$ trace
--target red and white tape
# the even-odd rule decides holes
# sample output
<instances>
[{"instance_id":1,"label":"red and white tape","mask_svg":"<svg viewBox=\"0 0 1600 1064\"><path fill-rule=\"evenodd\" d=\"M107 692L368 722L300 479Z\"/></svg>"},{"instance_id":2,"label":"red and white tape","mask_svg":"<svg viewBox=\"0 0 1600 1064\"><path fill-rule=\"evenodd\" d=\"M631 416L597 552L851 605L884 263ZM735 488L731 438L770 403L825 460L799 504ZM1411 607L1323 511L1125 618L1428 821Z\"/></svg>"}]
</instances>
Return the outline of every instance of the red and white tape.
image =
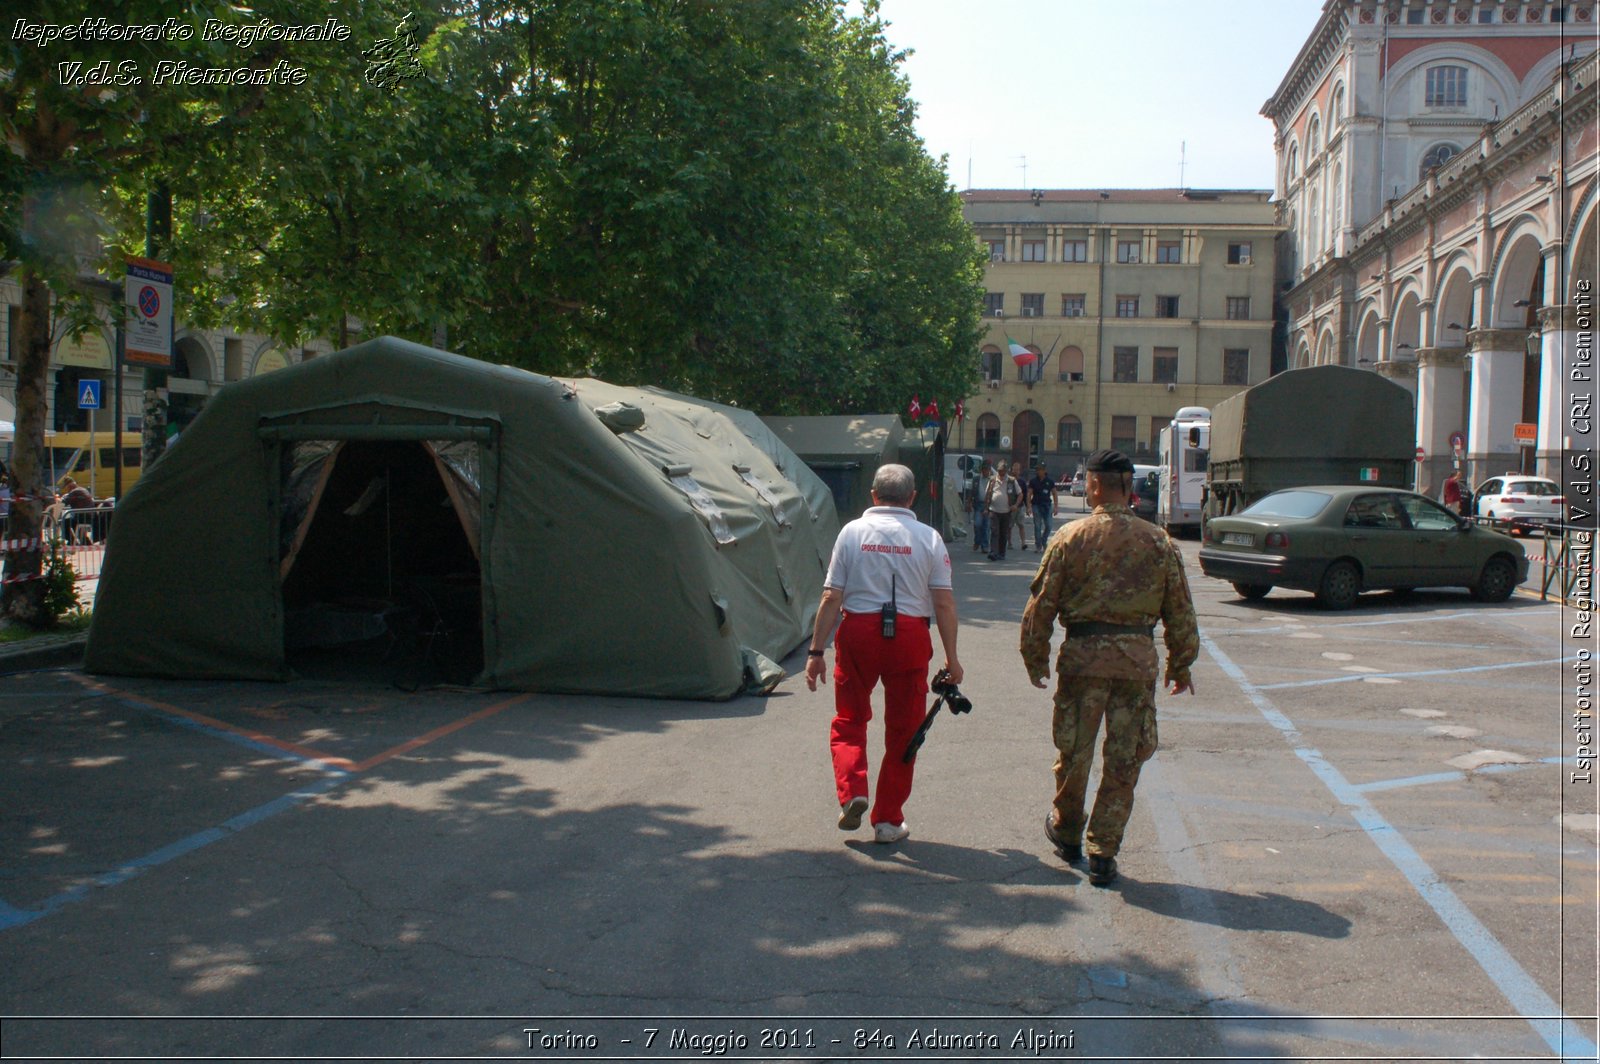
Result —
<instances>
[{"instance_id":1,"label":"red and white tape","mask_svg":"<svg viewBox=\"0 0 1600 1064\"><path fill-rule=\"evenodd\" d=\"M0 539L0 552L34 552L42 549L42 540L38 538L18 538L16 539Z\"/></svg>"}]
</instances>

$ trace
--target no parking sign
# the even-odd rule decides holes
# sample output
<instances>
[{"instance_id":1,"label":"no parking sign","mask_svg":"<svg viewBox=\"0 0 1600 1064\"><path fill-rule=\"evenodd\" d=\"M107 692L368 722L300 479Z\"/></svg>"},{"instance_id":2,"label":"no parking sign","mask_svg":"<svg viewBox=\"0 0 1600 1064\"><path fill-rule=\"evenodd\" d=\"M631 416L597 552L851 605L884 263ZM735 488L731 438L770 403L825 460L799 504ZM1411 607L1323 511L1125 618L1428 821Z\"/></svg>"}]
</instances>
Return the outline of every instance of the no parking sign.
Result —
<instances>
[{"instance_id":1,"label":"no parking sign","mask_svg":"<svg viewBox=\"0 0 1600 1064\"><path fill-rule=\"evenodd\" d=\"M170 264L140 258L128 257L125 300L128 307L125 356L125 362L165 368L170 367L172 355L172 268Z\"/></svg>"}]
</instances>

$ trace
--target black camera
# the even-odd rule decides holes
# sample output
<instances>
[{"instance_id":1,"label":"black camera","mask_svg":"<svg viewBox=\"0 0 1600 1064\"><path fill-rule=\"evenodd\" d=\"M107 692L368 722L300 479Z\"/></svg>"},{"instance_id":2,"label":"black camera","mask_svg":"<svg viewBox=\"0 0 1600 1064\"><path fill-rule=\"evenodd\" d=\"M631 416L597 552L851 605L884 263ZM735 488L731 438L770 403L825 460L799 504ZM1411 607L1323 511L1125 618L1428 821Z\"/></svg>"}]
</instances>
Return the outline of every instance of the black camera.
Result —
<instances>
[{"instance_id":1,"label":"black camera","mask_svg":"<svg viewBox=\"0 0 1600 1064\"><path fill-rule=\"evenodd\" d=\"M961 693L957 685L951 681L948 671L941 669L934 677L931 684L932 691L943 699L953 715L970 712L972 708L971 700Z\"/></svg>"}]
</instances>

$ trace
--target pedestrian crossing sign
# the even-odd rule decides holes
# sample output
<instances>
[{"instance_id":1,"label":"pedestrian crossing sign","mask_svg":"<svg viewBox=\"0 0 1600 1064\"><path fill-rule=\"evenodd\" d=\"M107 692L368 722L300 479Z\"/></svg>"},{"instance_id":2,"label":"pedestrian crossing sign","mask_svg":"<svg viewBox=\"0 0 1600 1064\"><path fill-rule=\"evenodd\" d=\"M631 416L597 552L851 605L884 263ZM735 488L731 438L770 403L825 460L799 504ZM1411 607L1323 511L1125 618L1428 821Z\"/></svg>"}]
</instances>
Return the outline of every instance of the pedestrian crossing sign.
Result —
<instances>
[{"instance_id":1,"label":"pedestrian crossing sign","mask_svg":"<svg viewBox=\"0 0 1600 1064\"><path fill-rule=\"evenodd\" d=\"M80 381L78 395L78 408L83 410L100 409L102 405L101 399L102 391L102 381L90 379Z\"/></svg>"}]
</instances>

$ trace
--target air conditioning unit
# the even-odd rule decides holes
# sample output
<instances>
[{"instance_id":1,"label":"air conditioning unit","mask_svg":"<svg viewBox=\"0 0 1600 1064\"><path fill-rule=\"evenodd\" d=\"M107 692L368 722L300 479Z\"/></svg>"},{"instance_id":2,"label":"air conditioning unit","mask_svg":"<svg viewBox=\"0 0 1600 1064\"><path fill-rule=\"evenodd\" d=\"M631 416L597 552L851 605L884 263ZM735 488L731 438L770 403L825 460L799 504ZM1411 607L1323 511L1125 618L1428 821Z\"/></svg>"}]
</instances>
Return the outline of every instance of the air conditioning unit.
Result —
<instances>
[{"instance_id":1,"label":"air conditioning unit","mask_svg":"<svg viewBox=\"0 0 1600 1064\"><path fill-rule=\"evenodd\" d=\"M991 262L1001 262L1005 261L1004 252L993 252L991 255Z\"/></svg>"},{"instance_id":2,"label":"air conditioning unit","mask_svg":"<svg viewBox=\"0 0 1600 1064\"><path fill-rule=\"evenodd\" d=\"M1037 312L1035 308L1029 307L1023 307L1022 313L1024 317L1032 317L1037 316Z\"/></svg>"},{"instance_id":3,"label":"air conditioning unit","mask_svg":"<svg viewBox=\"0 0 1600 1064\"><path fill-rule=\"evenodd\" d=\"M1239 258L1238 265L1251 265L1252 261L1251 256L1245 255Z\"/></svg>"},{"instance_id":4,"label":"air conditioning unit","mask_svg":"<svg viewBox=\"0 0 1600 1064\"><path fill-rule=\"evenodd\" d=\"M1000 380L992 377L988 382L988 386L992 389L998 389L1000 386Z\"/></svg>"}]
</instances>

